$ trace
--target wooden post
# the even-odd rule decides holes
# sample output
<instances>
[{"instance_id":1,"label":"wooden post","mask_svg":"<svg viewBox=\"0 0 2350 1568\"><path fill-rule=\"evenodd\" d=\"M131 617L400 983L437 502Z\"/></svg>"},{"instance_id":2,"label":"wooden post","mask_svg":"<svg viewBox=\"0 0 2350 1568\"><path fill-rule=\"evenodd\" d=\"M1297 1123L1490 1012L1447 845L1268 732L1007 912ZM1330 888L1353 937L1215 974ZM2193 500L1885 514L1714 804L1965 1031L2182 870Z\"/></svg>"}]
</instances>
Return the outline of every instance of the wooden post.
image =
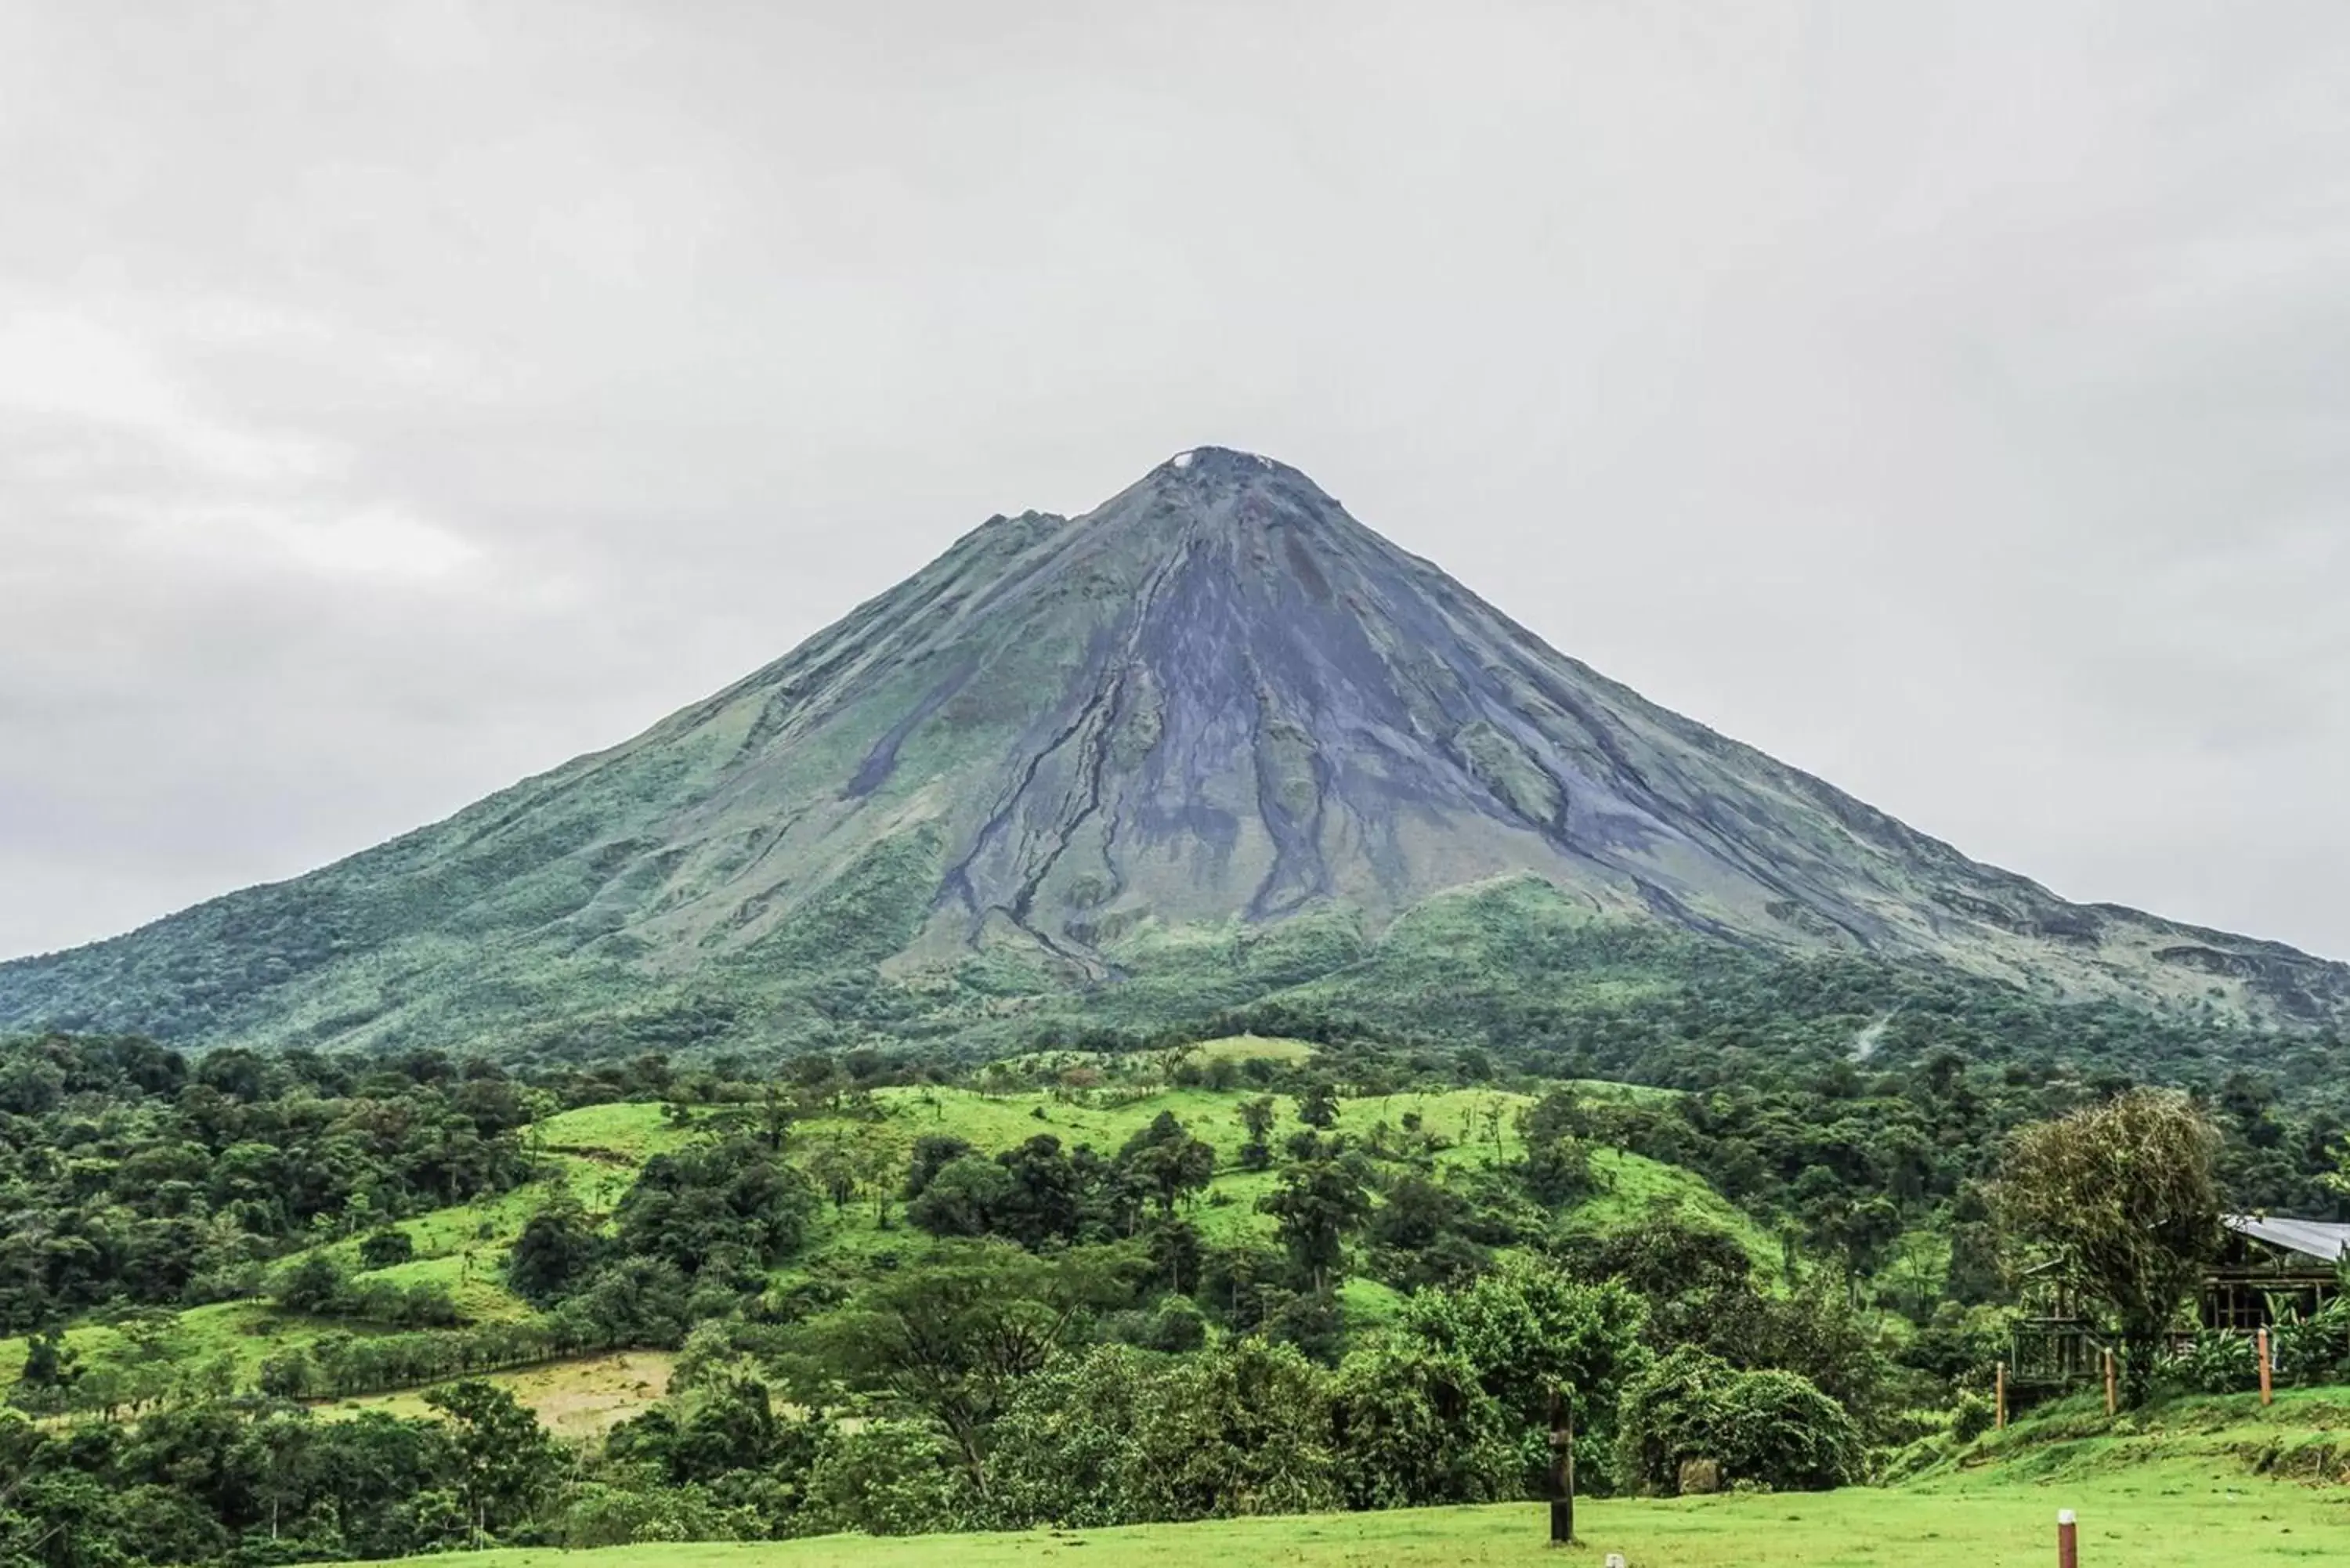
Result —
<instances>
[{"instance_id":1,"label":"wooden post","mask_svg":"<svg viewBox=\"0 0 2350 1568\"><path fill-rule=\"evenodd\" d=\"M2074 1510L2060 1510L2058 1516L2058 1557L2059 1568L2078 1568L2077 1527Z\"/></svg>"},{"instance_id":2,"label":"wooden post","mask_svg":"<svg viewBox=\"0 0 2350 1568\"><path fill-rule=\"evenodd\" d=\"M2109 1345L2103 1351L2103 1365L2106 1407L2106 1412L2110 1418L2117 1412L2117 1376L2116 1361L2114 1351Z\"/></svg>"},{"instance_id":3,"label":"wooden post","mask_svg":"<svg viewBox=\"0 0 2350 1568\"><path fill-rule=\"evenodd\" d=\"M1573 1443L1574 1438L1571 1408L1555 1389L1550 1397L1552 1463L1551 1467L1550 1541L1554 1546L1570 1545L1574 1538L1575 1480Z\"/></svg>"},{"instance_id":4,"label":"wooden post","mask_svg":"<svg viewBox=\"0 0 2350 1568\"><path fill-rule=\"evenodd\" d=\"M1996 1364L1995 1377L1995 1429L2003 1430L2007 1424L2007 1366L2003 1360Z\"/></svg>"},{"instance_id":5,"label":"wooden post","mask_svg":"<svg viewBox=\"0 0 2350 1568\"><path fill-rule=\"evenodd\" d=\"M2257 1331L2260 1394L2263 1407L2272 1403L2272 1369L2270 1328L2263 1326Z\"/></svg>"}]
</instances>

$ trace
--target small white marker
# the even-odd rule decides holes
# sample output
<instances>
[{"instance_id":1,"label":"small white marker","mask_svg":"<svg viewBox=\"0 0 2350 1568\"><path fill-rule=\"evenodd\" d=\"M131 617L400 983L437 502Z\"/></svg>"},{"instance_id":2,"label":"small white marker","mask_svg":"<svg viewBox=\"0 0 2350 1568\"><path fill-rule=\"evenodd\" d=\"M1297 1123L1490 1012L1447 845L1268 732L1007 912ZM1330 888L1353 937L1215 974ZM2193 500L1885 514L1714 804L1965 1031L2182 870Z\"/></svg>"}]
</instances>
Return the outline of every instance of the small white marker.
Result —
<instances>
[{"instance_id":1,"label":"small white marker","mask_svg":"<svg viewBox=\"0 0 2350 1568\"><path fill-rule=\"evenodd\" d=\"M2057 1522L2061 1525L2072 1525L2076 1523L2075 1512L2072 1509L2059 1510Z\"/></svg>"},{"instance_id":2,"label":"small white marker","mask_svg":"<svg viewBox=\"0 0 2350 1568\"><path fill-rule=\"evenodd\" d=\"M1627 1561L1623 1553L1608 1553L1605 1560L1605 1568L1627 1568Z\"/></svg>"}]
</instances>

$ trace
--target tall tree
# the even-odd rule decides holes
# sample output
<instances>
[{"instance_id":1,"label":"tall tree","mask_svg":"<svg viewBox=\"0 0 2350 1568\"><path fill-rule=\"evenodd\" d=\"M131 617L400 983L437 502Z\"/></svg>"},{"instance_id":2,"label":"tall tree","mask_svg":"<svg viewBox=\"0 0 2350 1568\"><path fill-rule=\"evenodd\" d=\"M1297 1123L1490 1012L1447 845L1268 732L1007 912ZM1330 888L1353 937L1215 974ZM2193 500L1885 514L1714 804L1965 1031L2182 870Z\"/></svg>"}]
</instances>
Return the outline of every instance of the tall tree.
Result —
<instances>
[{"instance_id":1,"label":"tall tree","mask_svg":"<svg viewBox=\"0 0 2350 1568\"><path fill-rule=\"evenodd\" d=\"M1255 1170L1265 1168L1271 1162L1269 1137L1276 1116L1275 1102L1268 1095L1244 1101L1239 1108L1239 1115L1247 1135L1239 1157L1243 1169Z\"/></svg>"},{"instance_id":2,"label":"tall tree","mask_svg":"<svg viewBox=\"0 0 2350 1568\"><path fill-rule=\"evenodd\" d=\"M1273 1215L1293 1266L1305 1287L1318 1293L1329 1290L1344 1261L1345 1240L1370 1213L1370 1199L1358 1167L1350 1159L1318 1160L1285 1170L1276 1189L1258 1200L1258 1210Z\"/></svg>"},{"instance_id":3,"label":"tall tree","mask_svg":"<svg viewBox=\"0 0 2350 1568\"><path fill-rule=\"evenodd\" d=\"M1212 1178L1216 1163L1214 1147L1193 1136L1171 1112L1161 1111L1150 1126L1130 1138L1119 1153L1118 1163L1133 1174L1150 1193L1162 1216L1171 1215L1177 1201L1189 1193L1206 1189Z\"/></svg>"},{"instance_id":4,"label":"tall tree","mask_svg":"<svg viewBox=\"0 0 2350 1568\"><path fill-rule=\"evenodd\" d=\"M453 1428L475 1546L494 1526L524 1516L554 1479L561 1455L534 1413L522 1407L510 1392L479 1380L467 1380L426 1392L424 1404L446 1417Z\"/></svg>"},{"instance_id":5,"label":"tall tree","mask_svg":"<svg viewBox=\"0 0 2350 1568\"><path fill-rule=\"evenodd\" d=\"M858 1389L881 1394L938 1424L954 1445L973 1484L983 1494L988 1488L987 1441L990 1429L1024 1380L1076 1339L1084 1313L1127 1301L1142 1261L1128 1249L1077 1248L1044 1259L1001 1241L943 1244L923 1262L874 1280L845 1305L802 1324L790 1338L794 1364L805 1395L819 1401L837 1378Z\"/></svg>"},{"instance_id":6,"label":"tall tree","mask_svg":"<svg viewBox=\"0 0 2350 1568\"><path fill-rule=\"evenodd\" d=\"M2043 1251L2086 1300L2097 1306L2124 1345L2130 1400L2141 1403L2149 1389L2153 1358L2221 1240L2214 1164L2220 1140L2216 1128L2182 1093L2141 1089L2018 1132L2007 1149L1995 1197L2003 1227L2013 1242Z\"/></svg>"}]
</instances>

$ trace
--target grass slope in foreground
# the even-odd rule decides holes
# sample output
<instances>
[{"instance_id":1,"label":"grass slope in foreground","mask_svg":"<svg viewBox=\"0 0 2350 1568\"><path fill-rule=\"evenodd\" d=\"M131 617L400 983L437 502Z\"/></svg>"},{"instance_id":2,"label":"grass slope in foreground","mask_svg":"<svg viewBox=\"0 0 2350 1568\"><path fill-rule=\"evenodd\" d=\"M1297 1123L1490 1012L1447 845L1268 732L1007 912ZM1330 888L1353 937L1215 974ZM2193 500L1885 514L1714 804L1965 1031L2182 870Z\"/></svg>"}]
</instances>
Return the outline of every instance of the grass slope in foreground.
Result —
<instances>
[{"instance_id":1,"label":"grass slope in foreground","mask_svg":"<svg viewBox=\"0 0 2350 1568\"><path fill-rule=\"evenodd\" d=\"M833 1537L769 1544L664 1544L574 1553L518 1549L467 1558L484 1568L1000 1568L1067 1562L1091 1568L1167 1568L1210 1561L1241 1568L1451 1568L1462 1564L1597 1563L1602 1552L1622 1552L1635 1568L2040 1568L2053 1561L2055 1508L2072 1505L2082 1516L2082 1560L2086 1568L2218 1568L2343 1562L2350 1553L2350 1495L2264 1481L2154 1492L2107 1479L2060 1490L2020 1482L1950 1490L1847 1489L1837 1493L1586 1502L1577 1511L1583 1547L1564 1559L1544 1545L1544 1510L1533 1504L1211 1522L1076 1532L901 1538Z\"/></svg>"},{"instance_id":2,"label":"grass slope in foreground","mask_svg":"<svg viewBox=\"0 0 2350 1568\"><path fill-rule=\"evenodd\" d=\"M1679 1500L1586 1500L1578 1506L1579 1550L1564 1557L1545 1546L1546 1510L1535 1503L1201 1522L1104 1530L878 1539L843 1536L759 1544L671 1543L577 1552L515 1549L469 1558L487 1568L993 1568L1064 1563L1091 1568L1169 1568L1202 1561L1245 1568L1449 1568L1462 1564L1599 1563L1606 1552L1623 1552L1633 1568L2042 1568L2054 1561L2056 1510L2077 1511L2083 1568L2239 1568L2350 1561L2350 1390L2282 1392L2269 1410L2251 1396L2183 1398L2108 1420L2093 1399L2069 1401L1980 1440L1938 1469L1898 1486L1804 1494L1747 1494Z\"/></svg>"}]
</instances>

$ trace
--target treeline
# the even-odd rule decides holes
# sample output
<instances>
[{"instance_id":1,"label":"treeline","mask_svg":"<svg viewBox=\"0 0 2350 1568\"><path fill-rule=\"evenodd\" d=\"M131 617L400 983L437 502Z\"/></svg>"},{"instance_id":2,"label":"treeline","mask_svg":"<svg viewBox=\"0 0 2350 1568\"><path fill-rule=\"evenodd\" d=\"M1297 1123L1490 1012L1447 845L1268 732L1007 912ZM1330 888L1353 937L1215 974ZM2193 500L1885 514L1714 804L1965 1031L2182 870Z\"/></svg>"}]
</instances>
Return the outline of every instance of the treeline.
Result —
<instances>
[{"instance_id":1,"label":"treeline","mask_svg":"<svg viewBox=\"0 0 2350 1568\"><path fill-rule=\"evenodd\" d=\"M271 1399L216 1400L159 1411L137 1422L46 1428L16 1416L0 1417L0 1562L48 1568L89 1568L96 1564L271 1563L393 1557L479 1544L516 1528L536 1532L540 1512L557 1496L573 1460L509 1395L480 1383L462 1383L424 1396L438 1418L399 1418L376 1411L329 1420Z\"/></svg>"},{"instance_id":2,"label":"treeline","mask_svg":"<svg viewBox=\"0 0 2350 1568\"><path fill-rule=\"evenodd\" d=\"M411 1387L614 1348L613 1341L577 1319L556 1319L480 1324L464 1330L365 1335L328 1334L264 1359L259 1369L258 1391L274 1398L302 1400L350 1397Z\"/></svg>"},{"instance_id":3,"label":"treeline","mask_svg":"<svg viewBox=\"0 0 2350 1568\"><path fill-rule=\"evenodd\" d=\"M1459 1290L1419 1293L1394 1324L1329 1366L1261 1335L1231 1335L1182 1355L1140 1349L1110 1332L1149 1269L1135 1247L1072 1249L1046 1259L1000 1242L964 1242L817 1315L746 1335L742 1323L697 1330L670 1399L587 1448L560 1448L506 1393L464 1382L426 1395L439 1419L401 1419L378 1412L328 1421L271 1399L213 1400L160 1411L134 1423L56 1429L0 1417L0 1553L18 1563L198 1563L394 1556L483 1544L591 1546L637 1542L1116 1523L1523 1497L1543 1484L1554 1389L1567 1389L1586 1486L1677 1490L1698 1461L1708 1484L1827 1487L1861 1472L1863 1440L1842 1407L1797 1374L1749 1370L1700 1349L1657 1353L1646 1298L1625 1284L1521 1259Z\"/></svg>"},{"instance_id":4,"label":"treeline","mask_svg":"<svg viewBox=\"0 0 2350 1568\"><path fill-rule=\"evenodd\" d=\"M51 1037L0 1046L0 1332L22 1333L115 1304L192 1304L260 1294L268 1261L288 1251L519 1185L533 1170L516 1133L546 1102L494 1068L426 1054L378 1062L295 1053L274 1056L222 1049L195 1062L143 1040Z\"/></svg>"},{"instance_id":5,"label":"treeline","mask_svg":"<svg viewBox=\"0 0 2350 1568\"><path fill-rule=\"evenodd\" d=\"M224 1048L195 1059L142 1039L52 1036L0 1043L0 1334L27 1334L108 1308L193 1305L284 1293L273 1262L286 1254L355 1235L383 1248L406 1244L392 1221L515 1189L543 1174L520 1129L563 1108L621 1100L754 1101L775 1096L777 1084L724 1059L681 1068L655 1054L589 1068L516 1075L483 1060L422 1051L380 1058L294 1051L270 1054ZM418 1327L453 1322L454 1308L427 1291L395 1299L381 1282L351 1287L316 1275L292 1282L294 1309ZM920 1075L924 1070L868 1052L803 1065L783 1083L785 1093L824 1099ZM363 1266L379 1269L405 1256L379 1254Z\"/></svg>"},{"instance_id":6,"label":"treeline","mask_svg":"<svg viewBox=\"0 0 2350 1568\"><path fill-rule=\"evenodd\" d=\"M1846 1410L1798 1373L1770 1372L1769 1397L1744 1349L1738 1366L1702 1351L1660 1355L1648 1298L1627 1284L1536 1258L1517 1258L1456 1289L1415 1293L1393 1322L1328 1363L1263 1334L1226 1334L1186 1354L1154 1350L1114 1336L1152 1266L1130 1246L1032 1255L996 1242L961 1244L806 1321L762 1334L698 1333L671 1405L615 1431L604 1456L608 1483L642 1493L683 1487L750 1512L757 1534L1096 1526L1263 1513L1499 1501L1539 1495L1548 1469L1555 1392L1579 1432L1578 1469L1588 1489L1678 1490L1686 1459L1709 1458L1715 1483L1815 1489L1854 1478L1864 1466L1862 1436ZM758 1418L781 1395L813 1412L806 1426ZM1655 1395L1660 1373L1684 1403L1678 1415Z\"/></svg>"}]
</instances>

